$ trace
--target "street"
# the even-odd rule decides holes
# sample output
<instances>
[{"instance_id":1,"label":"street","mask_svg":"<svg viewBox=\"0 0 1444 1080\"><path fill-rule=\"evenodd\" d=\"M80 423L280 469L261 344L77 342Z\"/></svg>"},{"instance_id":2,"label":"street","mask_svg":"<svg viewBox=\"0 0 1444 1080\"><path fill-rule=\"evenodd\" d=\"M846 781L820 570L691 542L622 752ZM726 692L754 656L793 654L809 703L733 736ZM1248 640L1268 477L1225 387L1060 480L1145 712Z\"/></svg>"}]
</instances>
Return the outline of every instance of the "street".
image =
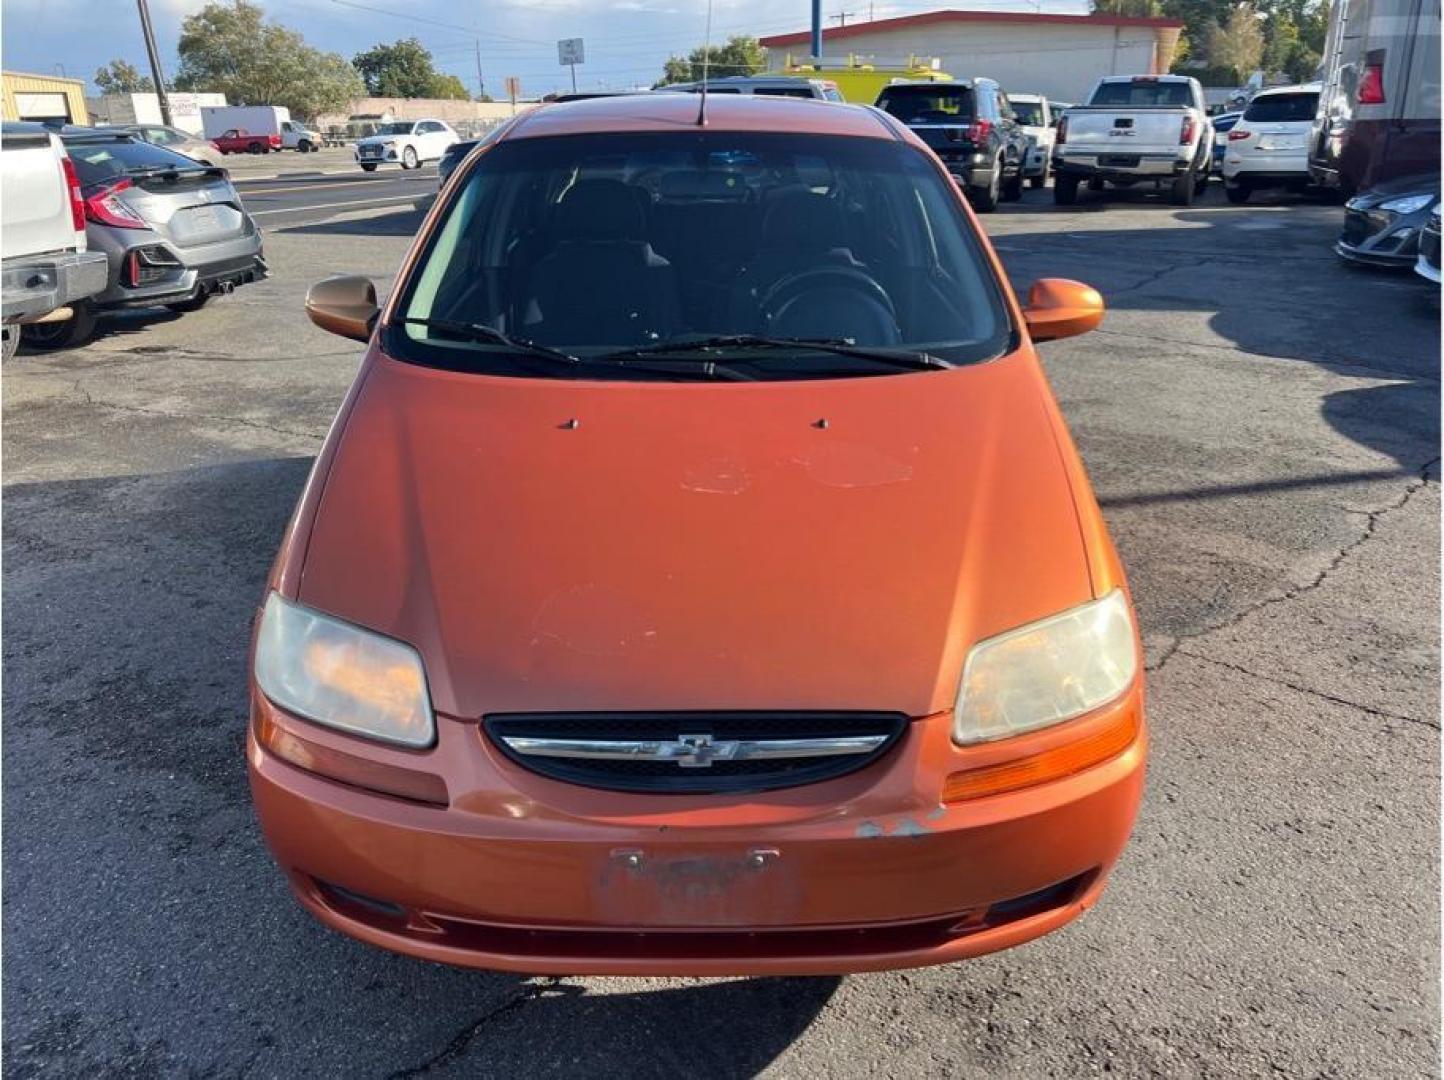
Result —
<instances>
[{"instance_id":1,"label":"street","mask_svg":"<svg viewBox=\"0 0 1444 1080\"><path fill-rule=\"evenodd\" d=\"M843 978L688 980L521 977L452 969L381 952L322 929L293 901L256 828L245 777L246 655L250 623L283 528L363 349L313 327L301 308L307 285L334 272L367 273L386 291L421 219L410 202L436 190L433 168L236 180L263 230L272 276L187 316L128 312L81 350L19 356L4 372L5 915L6 1076L968 1076L1423 1076L1438 1070L1439 294L1415 277L1348 269L1331 254L1340 208L1273 197L1229 207L1216 187L1188 210L1135 191L1060 209L1040 190L982 220L1020 293L1038 276L1076 277L1101 289L1110 309L1101 330L1040 349L1129 574L1147 651L1151 746L1147 792L1133 838L1099 905L1070 927L1017 949L952 966Z\"/></svg>"}]
</instances>

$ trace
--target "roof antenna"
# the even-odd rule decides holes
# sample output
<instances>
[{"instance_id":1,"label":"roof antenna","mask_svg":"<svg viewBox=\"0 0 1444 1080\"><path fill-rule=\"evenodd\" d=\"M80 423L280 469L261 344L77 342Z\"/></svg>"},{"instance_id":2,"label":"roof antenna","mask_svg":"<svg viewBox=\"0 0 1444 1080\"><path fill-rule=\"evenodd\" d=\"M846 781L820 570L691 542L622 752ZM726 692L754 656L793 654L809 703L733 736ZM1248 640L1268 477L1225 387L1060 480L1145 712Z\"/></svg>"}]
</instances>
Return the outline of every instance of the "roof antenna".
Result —
<instances>
[{"instance_id":1,"label":"roof antenna","mask_svg":"<svg viewBox=\"0 0 1444 1080\"><path fill-rule=\"evenodd\" d=\"M710 33L712 10L712 0L707 0L707 6L706 27L704 37L702 76L699 106L696 124L701 127L706 125L706 114L707 92L710 57Z\"/></svg>"}]
</instances>

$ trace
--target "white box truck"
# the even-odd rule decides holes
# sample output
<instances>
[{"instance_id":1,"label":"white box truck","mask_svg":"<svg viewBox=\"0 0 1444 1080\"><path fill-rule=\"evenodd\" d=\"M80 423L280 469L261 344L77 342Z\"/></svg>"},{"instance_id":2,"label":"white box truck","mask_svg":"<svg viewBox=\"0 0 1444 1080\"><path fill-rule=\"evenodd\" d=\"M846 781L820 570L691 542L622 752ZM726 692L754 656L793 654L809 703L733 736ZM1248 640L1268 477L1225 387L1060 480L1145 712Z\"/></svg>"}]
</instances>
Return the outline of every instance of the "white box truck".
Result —
<instances>
[{"instance_id":1,"label":"white box truck","mask_svg":"<svg viewBox=\"0 0 1444 1080\"><path fill-rule=\"evenodd\" d=\"M313 152L320 149L322 142L320 135L299 122L292 120L285 106L255 106L227 105L223 106L202 106L200 110L204 135L208 139L215 139L233 130L240 130L253 135L280 136L282 149L292 149L301 152Z\"/></svg>"}]
</instances>

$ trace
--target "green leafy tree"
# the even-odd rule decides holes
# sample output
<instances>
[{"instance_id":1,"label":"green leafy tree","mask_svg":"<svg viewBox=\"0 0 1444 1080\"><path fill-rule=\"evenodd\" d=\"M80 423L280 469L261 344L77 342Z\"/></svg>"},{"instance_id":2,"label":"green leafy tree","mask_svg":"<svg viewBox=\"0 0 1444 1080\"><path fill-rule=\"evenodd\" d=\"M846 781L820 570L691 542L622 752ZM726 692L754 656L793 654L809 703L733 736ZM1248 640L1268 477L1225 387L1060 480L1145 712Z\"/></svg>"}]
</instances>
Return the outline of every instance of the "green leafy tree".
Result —
<instances>
[{"instance_id":1,"label":"green leafy tree","mask_svg":"<svg viewBox=\"0 0 1444 1080\"><path fill-rule=\"evenodd\" d=\"M448 98L465 100L469 95L458 77L436 71L431 53L414 37L388 44L379 44L354 58L352 62L364 81L369 95L381 97L418 98Z\"/></svg>"},{"instance_id":2,"label":"green leafy tree","mask_svg":"<svg viewBox=\"0 0 1444 1080\"><path fill-rule=\"evenodd\" d=\"M1098 13L1132 17L1160 17L1163 12L1162 0L1093 0L1093 12Z\"/></svg>"},{"instance_id":3,"label":"green leafy tree","mask_svg":"<svg viewBox=\"0 0 1444 1080\"><path fill-rule=\"evenodd\" d=\"M322 113L342 111L350 101L364 95L365 87L358 73L344 57L312 48L298 32L264 20L262 8L246 0L214 1L183 21L178 50L181 62L175 83L178 90L223 92L231 103L286 106L296 119L311 120Z\"/></svg>"},{"instance_id":4,"label":"green leafy tree","mask_svg":"<svg viewBox=\"0 0 1444 1080\"><path fill-rule=\"evenodd\" d=\"M655 86L702 80L705 61L709 77L719 77L756 74L766 66L766 53L756 38L747 36L734 36L723 45L695 49L686 57L670 56L664 66L663 77Z\"/></svg>"},{"instance_id":5,"label":"green leafy tree","mask_svg":"<svg viewBox=\"0 0 1444 1080\"><path fill-rule=\"evenodd\" d=\"M1207 63L1214 66L1232 68L1245 78L1260 67L1264 53L1264 34L1257 14L1251 5L1244 3L1233 7L1224 21L1208 27L1205 34L1203 52Z\"/></svg>"},{"instance_id":6,"label":"green leafy tree","mask_svg":"<svg viewBox=\"0 0 1444 1080\"><path fill-rule=\"evenodd\" d=\"M97 70L93 81L103 95L154 92L154 86L150 77L142 75L136 67L123 59L115 59Z\"/></svg>"}]
</instances>

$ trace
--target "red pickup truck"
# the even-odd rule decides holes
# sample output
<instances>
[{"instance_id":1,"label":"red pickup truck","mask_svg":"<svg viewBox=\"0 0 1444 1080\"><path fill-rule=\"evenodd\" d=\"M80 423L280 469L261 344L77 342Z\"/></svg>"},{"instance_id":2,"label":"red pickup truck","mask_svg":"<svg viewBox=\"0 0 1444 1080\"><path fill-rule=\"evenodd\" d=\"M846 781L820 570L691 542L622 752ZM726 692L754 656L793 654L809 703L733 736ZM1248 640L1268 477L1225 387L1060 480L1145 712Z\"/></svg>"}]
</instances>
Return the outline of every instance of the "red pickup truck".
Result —
<instances>
[{"instance_id":1,"label":"red pickup truck","mask_svg":"<svg viewBox=\"0 0 1444 1080\"><path fill-rule=\"evenodd\" d=\"M282 135L275 134L250 133L240 128L231 128L211 140L214 146L224 154L249 152L254 154L265 153L275 150L279 152L282 148Z\"/></svg>"}]
</instances>

